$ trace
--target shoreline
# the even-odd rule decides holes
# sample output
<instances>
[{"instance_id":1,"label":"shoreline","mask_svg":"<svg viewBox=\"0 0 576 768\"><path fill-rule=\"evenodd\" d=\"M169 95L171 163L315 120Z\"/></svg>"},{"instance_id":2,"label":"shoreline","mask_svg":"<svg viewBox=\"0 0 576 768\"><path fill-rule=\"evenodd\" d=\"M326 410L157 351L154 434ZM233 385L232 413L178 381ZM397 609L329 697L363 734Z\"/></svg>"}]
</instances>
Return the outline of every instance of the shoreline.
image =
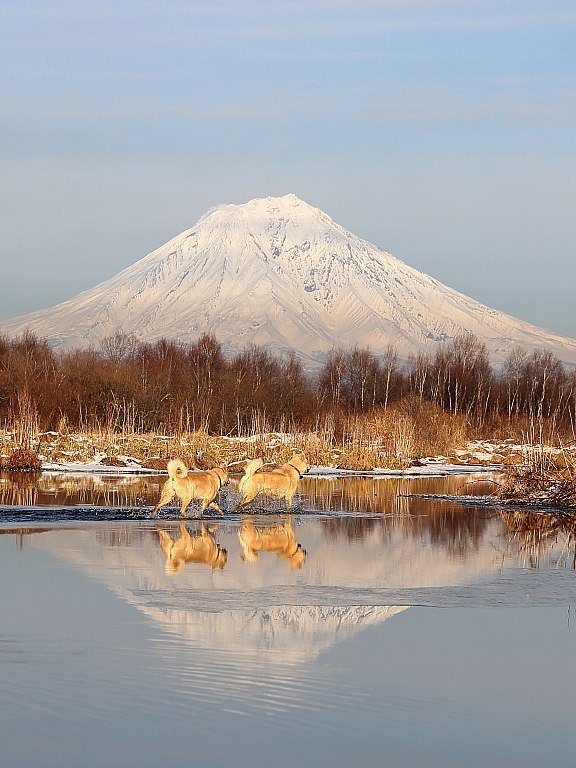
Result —
<instances>
[{"instance_id":1,"label":"shoreline","mask_svg":"<svg viewBox=\"0 0 576 768\"><path fill-rule=\"evenodd\" d=\"M505 499L500 500L495 497L489 496L467 496L447 494L405 494L410 498L418 498L436 501L448 501L471 507L490 509L499 509L507 511L517 510L518 511L552 513L570 516L576 516L576 505L569 506L549 505L532 501L507 500Z\"/></svg>"},{"instance_id":2,"label":"shoreline","mask_svg":"<svg viewBox=\"0 0 576 768\"><path fill-rule=\"evenodd\" d=\"M438 477L452 475L464 475L480 473L487 474L503 471L502 465L460 465L430 462L429 463L404 469L375 468L371 470L356 470L330 467L326 466L311 466L303 477L316 479L323 478L367 477L378 478L405 477ZM131 475L146 476L167 475L167 470L151 469L136 464L127 466L111 466L90 462L70 462L66 463L45 463L39 472L57 474L84 475L88 474L112 476L117 475ZM241 472L232 474L243 474Z\"/></svg>"}]
</instances>

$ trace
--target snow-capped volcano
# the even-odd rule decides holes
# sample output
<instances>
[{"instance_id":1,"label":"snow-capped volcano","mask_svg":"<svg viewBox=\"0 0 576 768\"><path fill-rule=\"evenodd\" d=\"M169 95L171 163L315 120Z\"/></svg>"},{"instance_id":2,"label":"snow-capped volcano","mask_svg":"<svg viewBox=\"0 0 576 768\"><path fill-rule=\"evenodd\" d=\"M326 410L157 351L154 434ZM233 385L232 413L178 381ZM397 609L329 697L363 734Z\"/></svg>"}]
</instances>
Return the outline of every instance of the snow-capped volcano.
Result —
<instances>
[{"instance_id":1,"label":"snow-capped volcano","mask_svg":"<svg viewBox=\"0 0 576 768\"><path fill-rule=\"evenodd\" d=\"M489 308L449 288L340 227L328 215L290 194L279 198L256 199L242 205L223 205L207 213L192 227L105 282L59 305L3 322L2 330L12 335L28 328L57 345L67 347L92 345L118 330L135 334L140 340L151 341L164 337L183 342L192 342L203 332L212 332L228 351L234 351L255 343L280 352L292 350L309 361L320 360L333 347L349 348L356 343L380 355L391 344L403 355L429 349L463 331L472 331L487 344L494 361L499 363L515 344L529 349L547 347L565 362L576 363L576 342Z\"/></svg>"}]
</instances>

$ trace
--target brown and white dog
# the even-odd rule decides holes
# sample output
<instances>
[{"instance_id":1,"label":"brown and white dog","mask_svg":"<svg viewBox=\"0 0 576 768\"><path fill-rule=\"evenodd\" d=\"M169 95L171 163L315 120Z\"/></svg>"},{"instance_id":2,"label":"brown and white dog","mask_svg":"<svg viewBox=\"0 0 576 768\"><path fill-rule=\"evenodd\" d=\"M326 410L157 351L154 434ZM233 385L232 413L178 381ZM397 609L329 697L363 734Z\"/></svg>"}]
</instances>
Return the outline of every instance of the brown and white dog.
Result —
<instances>
[{"instance_id":1,"label":"brown and white dog","mask_svg":"<svg viewBox=\"0 0 576 768\"><path fill-rule=\"evenodd\" d=\"M264 551L273 552L284 558L287 562L291 570L295 568L301 569L307 557L307 553L296 540L290 517L289 515L284 525L280 525L262 528L255 526L251 520L244 520L237 534L242 547L242 558L250 563L258 560L258 551Z\"/></svg>"},{"instance_id":2,"label":"brown and white dog","mask_svg":"<svg viewBox=\"0 0 576 768\"><path fill-rule=\"evenodd\" d=\"M253 459L247 463L245 473L239 484L239 490L242 496L237 508L249 504L258 494L263 493L278 498L284 498L288 507L291 507L296 488L299 480L306 471L308 467L305 457L296 453L290 461L276 468L265 471L259 471L263 466L263 459Z\"/></svg>"},{"instance_id":3,"label":"brown and white dog","mask_svg":"<svg viewBox=\"0 0 576 768\"><path fill-rule=\"evenodd\" d=\"M221 487L228 482L228 474L225 469L217 468L202 472L190 471L181 459L171 459L167 466L169 478L164 485L159 502L152 512L152 516L156 516L159 508L167 504L176 496L181 500L181 514L184 518L187 506L194 498L202 501L200 515L209 506L214 507L218 512L222 512L214 500Z\"/></svg>"},{"instance_id":4,"label":"brown and white dog","mask_svg":"<svg viewBox=\"0 0 576 768\"><path fill-rule=\"evenodd\" d=\"M195 562L210 565L213 569L218 568L222 571L227 561L227 550L219 547L212 533L217 528L216 524L208 529L203 522L200 533L191 535L184 521L180 524L180 536L174 541L168 532L157 527L161 547L166 557L165 569L168 574L177 574L185 563Z\"/></svg>"}]
</instances>

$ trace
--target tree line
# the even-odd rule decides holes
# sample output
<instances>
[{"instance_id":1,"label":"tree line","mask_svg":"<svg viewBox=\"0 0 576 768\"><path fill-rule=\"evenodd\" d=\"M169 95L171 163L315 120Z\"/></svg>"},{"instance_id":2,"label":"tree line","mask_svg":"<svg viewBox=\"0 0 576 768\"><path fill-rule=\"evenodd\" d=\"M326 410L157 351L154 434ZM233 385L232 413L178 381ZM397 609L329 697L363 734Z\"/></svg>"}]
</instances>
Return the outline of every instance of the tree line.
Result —
<instances>
[{"instance_id":1,"label":"tree line","mask_svg":"<svg viewBox=\"0 0 576 768\"><path fill-rule=\"evenodd\" d=\"M463 415L480 430L487 430L493 422L552 419L559 433L574 436L576 405L576 370L568 370L549 350L513 349L498 372L491 366L485 345L472 334L464 334L448 341L432 353L420 353L402 361L393 346L381 357L364 348L331 351L318 372L310 374L295 356L284 358L255 345L228 357L215 337L204 333L195 343L184 345L164 339L151 343L137 341L133 336L117 333L104 340L98 349L58 351L29 331L17 338L0 337L0 421L9 427L24 393L35 408L41 429L92 429L100 427L138 431L192 431L201 428L211 433L246 434L265 422L269 430L315 429L326 416L341 421L349 416L387 408L402 401L417 401L419 407L428 403L455 415Z\"/></svg>"}]
</instances>

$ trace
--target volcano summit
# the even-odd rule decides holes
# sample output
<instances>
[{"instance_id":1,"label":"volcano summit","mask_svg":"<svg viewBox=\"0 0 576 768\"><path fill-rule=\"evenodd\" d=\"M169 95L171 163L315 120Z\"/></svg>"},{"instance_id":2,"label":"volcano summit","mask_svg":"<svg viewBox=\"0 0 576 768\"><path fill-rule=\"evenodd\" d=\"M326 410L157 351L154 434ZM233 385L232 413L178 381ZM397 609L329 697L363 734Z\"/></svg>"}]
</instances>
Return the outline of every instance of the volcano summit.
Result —
<instances>
[{"instance_id":1,"label":"volcano summit","mask_svg":"<svg viewBox=\"0 0 576 768\"><path fill-rule=\"evenodd\" d=\"M529 349L547 347L564 362L576 364L576 342L491 309L447 287L342 228L327 215L290 194L279 198L256 199L242 205L222 205L203 216L197 224L100 285L56 306L2 322L1 330L12 336L28 328L55 345L68 348L95 345L117 330L135 334L141 341L153 341L163 337L180 342L192 342L203 332L213 333L229 353L256 343L277 352L293 351L309 363L322 360L331 348L359 345L381 355L392 344L402 356L430 349L464 331L471 331L486 343L494 363L499 363L516 344Z\"/></svg>"}]
</instances>

